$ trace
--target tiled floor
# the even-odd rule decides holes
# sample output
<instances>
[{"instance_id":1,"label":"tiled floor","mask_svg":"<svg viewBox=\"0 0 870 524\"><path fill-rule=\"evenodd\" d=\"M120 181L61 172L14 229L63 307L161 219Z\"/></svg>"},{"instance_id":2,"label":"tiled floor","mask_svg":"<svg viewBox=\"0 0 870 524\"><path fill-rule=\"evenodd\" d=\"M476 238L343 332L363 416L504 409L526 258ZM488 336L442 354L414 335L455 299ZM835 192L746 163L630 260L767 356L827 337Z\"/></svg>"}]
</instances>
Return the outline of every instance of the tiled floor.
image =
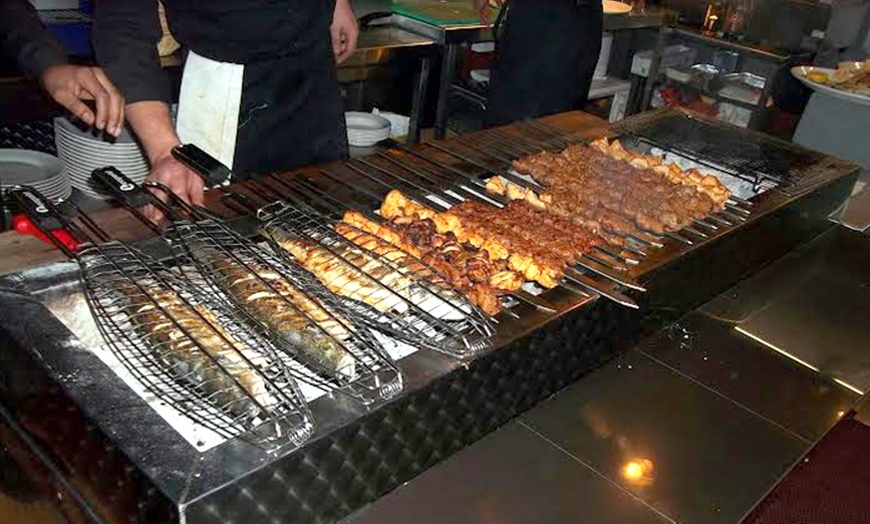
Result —
<instances>
[{"instance_id":1,"label":"tiled floor","mask_svg":"<svg viewBox=\"0 0 870 524\"><path fill-rule=\"evenodd\" d=\"M521 418L543 436L678 522L707 523L735 523L809 447L810 443L773 424L705 386L683 376L638 352L632 352L572 386ZM651 461L652 470L646 482L627 478L624 472L629 462Z\"/></svg>"},{"instance_id":2,"label":"tiled floor","mask_svg":"<svg viewBox=\"0 0 870 524\"><path fill-rule=\"evenodd\" d=\"M839 380L860 391L870 391L870 353L867 349L866 322L870 304L870 237L839 226L744 281L701 309L716 318L724 317L739 323L740 331L763 342L773 349L784 352L827 375Z\"/></svg>"},{"instance_id":3,"label":"tiled floor","mask_svg":"<svg viewBox=\"0 0 870 524\"><path fill-rule=\"evenodd\" d=\"M349 521L358 524L529 523L560 523L617 524L627 523L654 524L669 521L634 497L605 480L595 471L579 463L568 454L545 441L520 422L514 421L379 501L374 507Z\"/></svg>"},{"instance_id":4,"label":"tiled floor","mask_svg":"<svg viewBox=\"0 0 870 524\"><path fill-rule=\"evenodd\" d=\"M849 408L858 396L755 344L737 338L738 348L727 344L708 344L699 326L709 323L721 328L715 320L691 320L675 330L695 331L694 349L676 349L692 353L687 357L666 350L664 343L653 341L630 353L579 381L513 422L382 499L346 522L355 524L434 523L470 524L648 522L733 523L739 520L837 418L835 413ZM768 396L761 387L748 391L743 387L769 374Z\"/></svg>"}]
</instances>

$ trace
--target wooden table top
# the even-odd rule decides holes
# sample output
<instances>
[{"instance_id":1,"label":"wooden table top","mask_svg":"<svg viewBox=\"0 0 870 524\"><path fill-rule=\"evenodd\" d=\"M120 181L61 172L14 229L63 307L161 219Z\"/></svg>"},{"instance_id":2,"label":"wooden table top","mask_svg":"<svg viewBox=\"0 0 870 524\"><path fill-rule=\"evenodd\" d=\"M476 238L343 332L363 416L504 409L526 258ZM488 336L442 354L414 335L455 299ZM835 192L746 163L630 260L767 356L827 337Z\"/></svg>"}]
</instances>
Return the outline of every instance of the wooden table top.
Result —
<instances>
[{"instance_id":1,"label":"wooden table top","mask_svg":"<svg viewBox=\"0 0 870 524\"><path fill-rule=\"evenodd\" d=\"M23 236L14 231L0 233L0 275L3 275L54 262L65 260L66 256L56 248L32 236ZM123 208L112 208L90 215L112 238L128 241L138 241L153 237L154 233ZM587 113L576 111L547 117L541 120L552 126L582 138L594 138L608 133L611 129L607 121ZM234 211L221 204L218 200L220 196L216 191L206 193L206 204L209 209L229 218L238 215ZM281 176L293 176L299 172L313 174L317 172L317 168L309 168L289 173ZM510 133L523 134L517 126L510 125L502 128Z\"/></svg>"}]
</instances>

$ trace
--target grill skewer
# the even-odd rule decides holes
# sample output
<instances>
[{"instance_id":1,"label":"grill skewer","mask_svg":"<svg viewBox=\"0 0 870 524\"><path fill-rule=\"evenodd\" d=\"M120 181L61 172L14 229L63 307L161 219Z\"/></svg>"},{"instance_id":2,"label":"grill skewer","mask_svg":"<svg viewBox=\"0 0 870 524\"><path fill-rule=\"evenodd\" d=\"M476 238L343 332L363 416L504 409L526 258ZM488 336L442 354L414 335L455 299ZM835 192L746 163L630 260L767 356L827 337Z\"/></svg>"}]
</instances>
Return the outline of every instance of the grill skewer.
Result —
<instances>
[{"instance_id":1,"label":"grill skewer","mask_svg":"<svg viewBox=\"0 0 870 524\"><path fill-rule=\"evenodd\" d=\"M636 283L612 273L612 270L627 271L627 267L623 265L623 261L617 260L610 262L605 261L591 253L586 253L579 257L577 263L587 269L616 282L636 290L645 290ZM467 196L463 197L487 203L496 202L498 207L503 207L507 203L502 199L497 200L484 192L483 196L473 192L460 185L453 185L450 190L462 192ZM414 155L448 171L460 173L450 166L443 165L421 154L414 153ZM455 205L463 201L446 194L444 189L434 195L445 200L452 200ZM404 162L393 159L396 164L410 170ZM424 191L430 191L414 183L414 189ZM436 187L438 182L431 181Z\"/></svg>"},{"instance_id":2,"label":"grill skewer","mask_svg":"<svg viewBox=\"0 0 870 524\"><path fill-rule=\"evenodd\" d=\"M609 289L609 286L603 284L589 278L579 272L572 271L568 267L565 272L565 276L568 281L579 286L583 289L596 293L622 305L635 308L637 307L636 303L630 298L615 290ZM414 198L419 203L429 203L438 207L445 211L449 210L451 206L442 204L435 200L429 198L428 189L413 183L409 183L406 189L408 194ZM439 199L448 200L455 199L455 197L446 197L442 192L436 195ZM573 291L577 289L572 286L562 286L567 289ZM619 280L615 275L608 274L608 278ZM360 161L366 165L372 165L370 162ZM385 174L390 174L392 171L385 171ZM454 203L461 203L458 200Z\"/></svg>"},{"instance_id":3,"label":"grill skewer","mask_svg":"<svg viewBox=\"0 0 870 524\"><path fill-rule=\"evenodd\" d=\"M383 223L382 218L353 203L340 200L335 197L324 192L300 178L295 178L292 183L307 191L306 195L320 202L336 214L340 214L346 209L351 208L363 213L369 219L376 223ZM508 293L520 302L525 303L541 311L553 313L557 310L541 299L522 289L518 289ZM382 200L384 195L371 192L361 188L356 188L371 196L378 201ZM354 165L349 163L346 167L367 177L368 173ZM338 183L345 182L333 176L328 171L321 171L323 175ZM393 188L379 179L374 179L389 189ZM516 316L509 310L505 310L504 313L512 316ZM292 189L287 181L281 181L287 185ZM589 295L584 293L587 298Z\"/></svg>"}]
</instances>

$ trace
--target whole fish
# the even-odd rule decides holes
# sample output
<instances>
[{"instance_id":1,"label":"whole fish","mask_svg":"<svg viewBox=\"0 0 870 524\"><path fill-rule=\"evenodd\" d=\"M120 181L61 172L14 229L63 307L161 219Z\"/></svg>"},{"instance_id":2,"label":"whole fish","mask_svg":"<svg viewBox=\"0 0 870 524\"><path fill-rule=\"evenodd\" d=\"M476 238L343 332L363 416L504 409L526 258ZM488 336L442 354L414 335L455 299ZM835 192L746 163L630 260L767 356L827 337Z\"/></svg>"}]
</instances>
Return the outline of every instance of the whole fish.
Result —
<instances>
[{"instance_id":1,"label":"whole fish","mask_svg":"<svg viewBox=\"0 0 870 524\"><path fill-rule=\"evenodd\" d=\"M291 254L335 293L362 301L383 312L391 310L400 314L409 310L408 302L432 316L442 320L464 320L467 310L459 300L449 301L418 284L414 272L422 269L419 262L415 262L408 255L384 242L340 222L334 231L356 246L337 243L328 249L297 237L275 227L261 229L262 234L274 240L278 245ZM405 270L400 270L378 259L378 255ZM451 295L449 290L440 290L440 295ZM377 280L381 285L373 284L372 279Z\"/></svg>"},{"instance_id":2,"label":"whole fish","mask_svg":"<svg viewBox=\"0 0 870 524\"><path fill-rule=\"evenodd\" d=\"M202 389L215 404L237 415L254 416L276 404L276 399L270 394L262 377L255 369L266 365L266 359L244 344L232 338L219 324L213 313L201 306L188 304L176 293L155 284L123 281L116 283L115 288L124 298L124 309L137 333L178 379L189 382Z\"/></svg>"},{"instance_id":3,"label":"whole fish","mask_svg":"<svg viewBox=\"0 0 870 524\"><path fill-rule=\"evenodd\" d=\"M351 380L356 376L355 359L339 342L349 340L351 335L342 323L319 304L307 296L276 271L253 261L246 261L244 265L217 253L207 253L210 264L222 277L221 282L226 292L232 296L238 304L287 344L295 357L318 371L340 379Z\"/></svg>"}]
</instances>

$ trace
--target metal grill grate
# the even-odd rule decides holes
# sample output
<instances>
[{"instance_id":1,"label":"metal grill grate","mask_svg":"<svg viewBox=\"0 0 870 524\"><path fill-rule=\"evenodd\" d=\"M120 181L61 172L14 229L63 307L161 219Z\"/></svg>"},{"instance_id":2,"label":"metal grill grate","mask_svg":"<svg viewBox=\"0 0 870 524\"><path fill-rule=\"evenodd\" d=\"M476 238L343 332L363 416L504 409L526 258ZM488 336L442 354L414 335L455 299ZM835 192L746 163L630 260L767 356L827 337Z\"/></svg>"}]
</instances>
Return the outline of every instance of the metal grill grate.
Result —
<instances>
[{"instance_id":1,"label":"metal grill grate","mask_svg":"<svg viewBox=\"0 0 870 524\"><path fill-rule=\"evenodd\" d=\"M204 300L190 283L142 253L120 242L110 242L87 247L76 255L89 305L108 347L147 390L191 419L227 438L240 436L266 448L275 448L289 444L298 445L308 438L314 430L311 415L287 368L277 356L277 352L264 340L252 337L235 314L218 303Z\"/></svg>"},{"instance_id":2,"label":"metal grill grate","mask_svg":"<svg viewBox=\"0 0 870 524\"><path fill-rule=\"evenodd\" d=\"M495 332L482 313L433 270L417 259L386 242L344 222L333 220L301 202L274 204L261 211L260 218L265 222L261 229L266 236L273 240L277 252L285 256L292 256L321 280L329 290L371 307L361 307L361 316L373 327L418 347L425 347L463 358L489 346L488 337Z\"/></svg>"},{"instance_id":3,"label":"metal grill grate","mask_svg":"<svg viewBox=\"0 0 870 524\"><path fill-rule=\"evenodd\" d=\"M804 175L825 158L822 154L762 134L745 131L737 133L732 126L697 118L681 112L667 110L633 118L616 125L616 129L623 135L681 154L699 163L718 169L722 169L757 185L767 181L775 183L779 189L786 190L800 185Z\"/></svg>"}]
</instances>

